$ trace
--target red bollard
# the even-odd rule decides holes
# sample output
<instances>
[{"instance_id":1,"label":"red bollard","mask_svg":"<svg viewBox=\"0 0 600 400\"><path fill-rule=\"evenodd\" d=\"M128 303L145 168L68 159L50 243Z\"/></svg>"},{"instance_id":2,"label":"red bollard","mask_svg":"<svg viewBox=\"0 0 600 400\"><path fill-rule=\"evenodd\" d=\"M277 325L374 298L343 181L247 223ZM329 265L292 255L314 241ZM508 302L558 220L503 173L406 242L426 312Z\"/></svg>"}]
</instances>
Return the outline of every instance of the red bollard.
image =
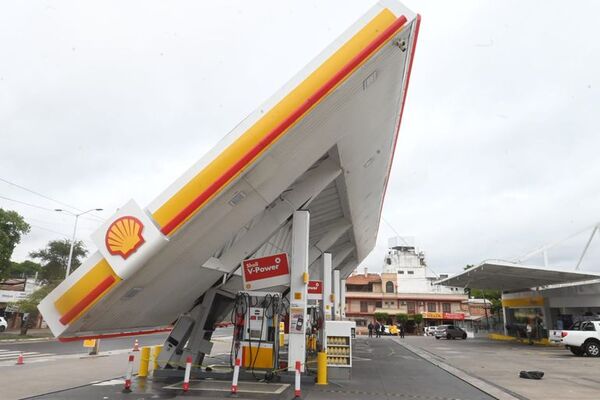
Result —
<instances>
[{"instance_id":1,"label":"red bollard","mask_svg":"<svg viewBox=\"0 0 600 400\"><path fill-rule=\"evenodd\" d=\"M16 364L17 365L24 365L24 357L22 352L21 352L18 357Z\"/></svg>"},{"instance_id":2,"label":"red bollard","mask_svg":"<svg viewBox=\"0 0 600 400\"><path fill-rule=\"evenodd\" d=\"M301 389L300 385L301 377L301 363L300 361L296 361L295 366L295 398L300 398L301 396Z\"/></svg>"},{"instance_id":3,"label":"red bollard","mask_svg":"<svg viewBox=\"0 0 600 400\"><path fill-rule=\"evenodd\" d=\"M192 357L188 356L186 360L186 365L184 378L183 387L183 391L186 392L189 390L189 385L191 370L192 361Z\"/></svg>"},{"instance_id":4,"label":"red bollard","mask_svg":"<svg viewBox=\"0 0 600 400\"><path fill-rule=\"evenodd\" d=\"M236 358L233 376L233 379L231 389L231 394L233 395L237 394L238 383L239 373L241 362L240 358Z\"/></svg>"},{"instance_id":5,"label":"red bollard","mask_svg":"<svg viewBox=\"0 0 600 400\"><path fill-rule=\"evenodd\" d=\"M134 356L135 355L131 354L128 359L128 367L126 375L125 384L125 388L121 391L124 393L130 393L131 391L131 381L133 372Z\"/></svg>"}]
</instances>

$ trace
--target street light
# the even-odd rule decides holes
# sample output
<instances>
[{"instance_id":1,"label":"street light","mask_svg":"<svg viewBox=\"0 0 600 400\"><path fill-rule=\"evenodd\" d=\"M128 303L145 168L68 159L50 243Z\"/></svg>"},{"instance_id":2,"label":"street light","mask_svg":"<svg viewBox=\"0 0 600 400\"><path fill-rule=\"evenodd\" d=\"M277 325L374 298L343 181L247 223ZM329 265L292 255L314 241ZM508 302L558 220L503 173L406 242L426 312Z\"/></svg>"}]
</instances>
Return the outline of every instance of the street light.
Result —
<instances>
[{"instance_id":1,"label":"street light","mask_svg":"<svg viewBox=\"0 0 600 400\"><path fill-rule=\"evenodd\" d=\"M94 208L78 214L73 213L70 211L62 209L55 209L55 211L60 212L64 212L71 215L75 217L75 221L69 254L67 268L66 272L65 279L69 276L71 268L73 251L75 242L78 218L83 215L93 211L102 211L102 208Z\"/></svg>"}]
</instances>

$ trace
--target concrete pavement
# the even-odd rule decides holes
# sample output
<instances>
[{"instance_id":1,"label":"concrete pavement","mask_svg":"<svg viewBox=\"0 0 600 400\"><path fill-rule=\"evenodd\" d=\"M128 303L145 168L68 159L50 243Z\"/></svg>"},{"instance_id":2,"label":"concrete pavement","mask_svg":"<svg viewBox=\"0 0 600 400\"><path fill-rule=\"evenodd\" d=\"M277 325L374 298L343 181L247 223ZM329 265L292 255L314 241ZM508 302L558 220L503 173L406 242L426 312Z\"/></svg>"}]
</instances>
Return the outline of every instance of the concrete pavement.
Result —
<instances>
[{"instance_id":1,"label":"concrete pavement","mask_svg":"<svg viewBox=\"0 0 600 400\"><path fill-rule=\"evenodd\" d=\"M576 357L563 347L534 346L518 343L493 341L485 339L449 340L437 340L432 337L408 337L403 340L409 347L413 347L432 358L432 362L441 362L500 389L504 392L517 398L535 400L539 399L596 400L600 398L600 379L597 372L600 365L600 358ZM546 372L543 380L527 380L518 377L520 370L540 370Z\"/></svg>"}]
</instances>

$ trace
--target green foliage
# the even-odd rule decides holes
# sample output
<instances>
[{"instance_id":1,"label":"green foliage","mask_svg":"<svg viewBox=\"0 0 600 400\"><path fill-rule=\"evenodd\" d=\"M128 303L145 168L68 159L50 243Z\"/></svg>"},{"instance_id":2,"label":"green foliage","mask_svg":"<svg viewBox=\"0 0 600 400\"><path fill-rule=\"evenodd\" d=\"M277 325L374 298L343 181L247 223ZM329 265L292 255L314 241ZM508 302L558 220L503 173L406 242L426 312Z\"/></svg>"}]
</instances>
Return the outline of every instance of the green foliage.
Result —
<instances>
[{"instance_id":1,"label":"green foliage","mask_svg":"<svg viewBox=\"0 0 600 400\"><path fill-rule=\"evenodd\" d=\"M501 290L488 290L470 289L468 293L469 293L469 297L480 299L485 299L491 302L490 310L492 314L498 314L502 311Z\"/></svg>"},{"instance_id":2,"label":"green foliage","mask_svg":"<svg viewBox=\"0 0 600 400\"><path fill-rule=\"evenodd\" d=\"M68 239L51 241L47 244L46 248L30 253L30 257L42 260L42 267L39 276L40 280L46 283L53 283L58 282L64 279L67 267L68 260L71 242ZM76 241L74 246L72 260L71 273L81 265L81 259L86 256L88 252L85 247L82 241Z\"/></svg>"},{"instance_id":3,"label":"green foliage","mask_svg":"<svg viewBox=\"0 0 600 400\"><path fill-rule=\"evenodd\" d=\"M377 312L373 314L373 315L376 320L382 322L387 323L387 322L389 318L389 314L384 312Z\"/></svg>"},{"instance_id":4,"label":"green foliage","mask_svg":"<svg viewBox=\"0 0 600 400\"><path fill-rule=\"evenodd\" d=\"M29 260L19 263L15 262L11 262L11 266L7 276L10 278L21 278L34 277L36 273L40 272L42 268L40 264Z\"/></svg>"},{"instance_id":5,"label":"green foliage","mask_svg":"<svg viewBox=\"0 0 600 400\"><path fill-rule=\"evenodd\" d=\"M14 249L24 235L28 233L30 228L21 215L14 211L8 211L0 208L0 280L7 278L11 267L11 259Z\"/></svg>"},{"instance_id":6,"label":"green foliage","mask_svg":"<svg viewBox=\"0 0 600 400\"><path fill-rule=\"evenodd\" d=\"M395 315L397 323L398 322L404 323L409 320L408 314L403 313L399 313Z\"/></svg>"},{"instance_id":7,"label":"green foliage","mask_svg":"<svg viewBox=\"0 0 600 400\"><path fill-rule=\"evenodd\" d=\"M51 292L55 285L46 285L32 293L26 298L17 302L16 305L20 313L28 314L27 320L21 327L21 335L27 335L27 330L33 327L38 318L39 314L37 307L43 298L47 296Z\"/></svg>"},{"instance_id":8,"label":"green foliage","mask_svg":"<svg viewBox=\"0 0 600 400\"><path fill-rule=\"evenodd\" d=\"M47 296L51 292L55 285L46 285L37 290L29 295L28 297L17 302L16 305L20 313L32 313L37 311L37 307L43 298Z\"/></svg>"},{"instance_id":9,"label":"green foliage","mask_svg":"<svg viewBox=\"0 0 600 400\"><path fill-rule=\"evenodd\" d=\"M414 322L418 325L422 323L423 319L423 318L422 314L415 314L413 317Z\"/></svg>"}]
</instances>

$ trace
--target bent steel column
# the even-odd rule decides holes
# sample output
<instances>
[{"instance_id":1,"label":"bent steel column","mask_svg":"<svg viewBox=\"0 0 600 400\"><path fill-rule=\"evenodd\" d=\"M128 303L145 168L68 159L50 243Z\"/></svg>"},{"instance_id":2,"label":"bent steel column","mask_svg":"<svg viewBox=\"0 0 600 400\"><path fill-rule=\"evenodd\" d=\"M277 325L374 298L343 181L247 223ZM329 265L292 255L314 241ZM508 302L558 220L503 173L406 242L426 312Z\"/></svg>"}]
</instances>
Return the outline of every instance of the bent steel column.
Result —
<instances>
[{"instance_id":1,"label":"bent steel column","mask_svg":"<svg viewBox=\"0 0 600 400\"><path fill-rule=\"evenodd\" d=\"M296 362L300 362L301 373L305 371L305 350L306 343L305 338L307 314L306 310L307 302L308 262L310 215L309 211L296 211L293 213L291 262L290 283L290 312L288 358L288 371L294 371Z\"/></svg>"}]
</instances>

